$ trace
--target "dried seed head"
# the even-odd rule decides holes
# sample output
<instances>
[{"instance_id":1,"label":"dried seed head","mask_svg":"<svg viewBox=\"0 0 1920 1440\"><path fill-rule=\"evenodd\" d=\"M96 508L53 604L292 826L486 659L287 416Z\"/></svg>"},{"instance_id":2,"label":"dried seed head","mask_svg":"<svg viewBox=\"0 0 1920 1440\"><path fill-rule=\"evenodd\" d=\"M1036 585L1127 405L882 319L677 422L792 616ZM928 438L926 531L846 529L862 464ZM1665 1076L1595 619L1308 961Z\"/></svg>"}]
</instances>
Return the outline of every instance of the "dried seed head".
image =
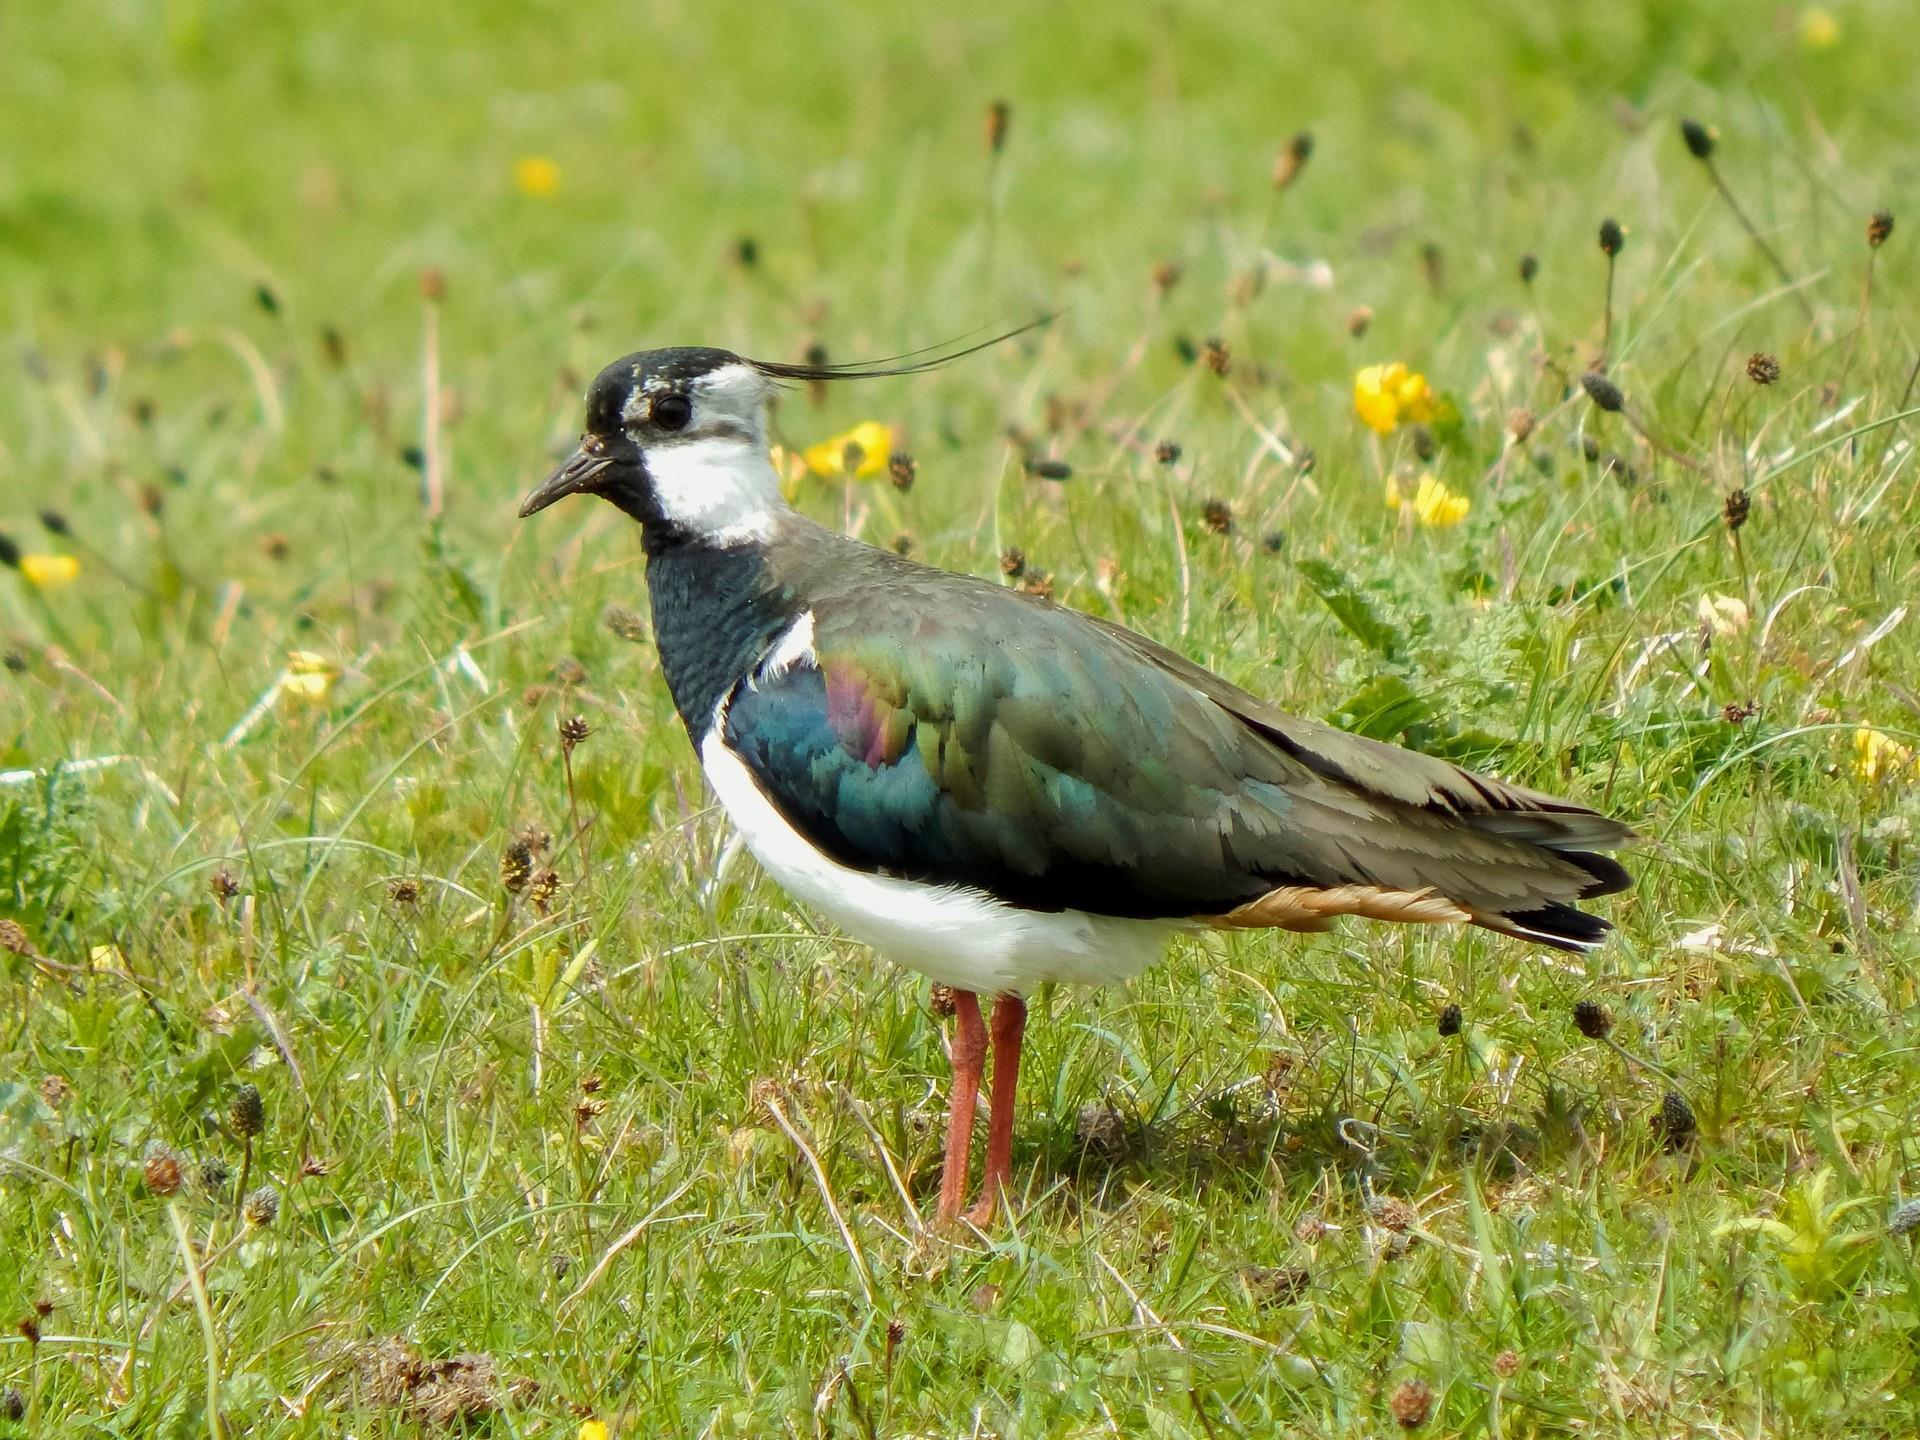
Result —
<instances>
[{"instance_id":1,"label":"dried seed head","mask_svg":"<svg viewBox=\"0 0 1920 1440\"><path fill-rule=\"evenodd\" d=\"M242 1204L242 1215L249 1225L258 1228L269 1228L278 1217L280 1206L280 1197L276 1188L271 1185L264 1185L247 1194Z\"/></svg>"},{"instance_id":2,"label":"dried seed head","mask_svg":"<svg viewBox=\"0 0 1920 1440\"><path fill-rule=\"evenodd\" d=\"M1511 412L1508 422L1508 432L1515 444L1524 444L1533 434L1537 424L1537 418L1530 409L1520 408Z\"/></svg>"},{"instance_id":3,"label":"dried seed head","mask_svg":"<svg viewBox=\"0 0 1920 1440\"><path fill-rule=\"evenodd\" d=\"M910 556L915 548L915 539L911 532L903 530L896 535L890 543L890 547L894 553L903 557Z\"/></svg>"},{"instance_id":4,"label":"dried seed head","mask_svg":"<svg viewBox=\"0 0 1920 1440\"><path fill-rule=\"evenodd\" d=\"M6 670L13 674L24 674L28 668L28 663L25 657L17 651L8 650L4 655L3 662Z\"/></svg>"},{"instance_id":5,"label":"dried seed head","mask_svg":"<svg viewBox=\"0 0 1920 1440\"><path fill-rule=\"evenodd\" d=\"M932 1014L938 1018L950 1018L955 1014L957 1005L955 988L935 981L930 988L929 1007Z\"/></svg>"},{"instance_id":6,"label":"dried seed head","mask_svg":"<svg viewBox=\"0 0 1920 1440\"><path fill-rule=\"evenodd\" d=\"M509 843L502 852L499 864L499 879L503 888L511 894L517 894L525 888L532 875L533 865L533 850L524 838L516 838Z\"/></svg>"},{"instance_id":7,"label":"dried seed head","mask_svg":"<svg viewBox=\"0 0 1920 1440\"><path fill-rule=\"evenodd\" d=\"M610 605L602 612L601 621L606 629L617 637L632 642L643 642L648 638L646 624L642 616L629 608L617 605Z\"/></svg>"},{"instance_id":8,"label":"dried seed head","mask_svg":"<svg viewBox=\"0 0 1920 1440\"><path fill-rule=\"evenodd\" d=\"M529 901L540 915L547 914L554 899L561 887L561 878L557 870L549 868L536 873L529 882L527 893Z\"/></svg>"},{"instance_id":9,"label":"dried seed head","mask_svg":"<svg viewBox=\"0 0 1920 1440\"><path fill-rule=\"evenodd\" d=\"M1329 1227L1322 1217L1310 1211L1300 1219L1293 1228L1292 1233L1294 1239L1305 1246L1319 1243L1328 1233Z\"/></svg>"},{"instance_id":10,"label":"dried seed head","mask_svg":"<svg viewBox=\"0 0 1920 1440\"><path fill-rule=\"evenodd\" d=\"M1598 238L1599 248L1610 258L1617 256L1624 247L1626 231L1613 217L1606 217L1599 227Z\"/></svg>"},{"instance_id":11,"label":"dried seed head","mask_svg":"<svg viewBox=\"0 0 1920 1440\"><path fill-rule=\"evenodd\" d=\"M224 865L214 871L208 880L209 889L218 902L224 904L239 894L240 888L238 880Z\"/></svg>"},{"instance_id":12,"label":"dried seed head","mask_svg":"<svg viewBox=\"0 0 1920 1440\"><path fill-rule=\"evenodd\" d=\"M1202 358L1209 369L1218 376L1224 377L1229 373L1231 366L1231 353L1221 337L1213 336L1205 340L1202 352Z\"/></svg>"},{"instance_id":13,"label":"dried seed head","mask_svg":"<svg viewBox=\"0 0 1920 1440\"><path fill-rule=\"evenodd\" d=\"M1697 1122L1693 1109L1684 1097L1677 1091L1668 1091L1663 1097L1656 1124L1666 1137L1670 1145L1677 1148L1688 1143L1697 1131Z\"/></svg>"},{"instance_id":14,"label":"dried seed head","mask_svg":"<svg viewBox=\"0 0 1920 1440\"><path fill-rule=\"evenodd\" d=\"M1291 186L1300 176L1312 154L1314 147L1314 137L1310 131L1302 130L1292 136L1277 156L1272 171L1272 182L1275 188L1283 191Z\"/></svg>"},{"instance_id":15,"label":"dried seed head","mask_svg":"<svg viewBox=\"0 0 1920 1440\"><path fill-rule=\"evenodd\" d=\"M985 125L985 136L988 149L991 153L998 154L1004 149L1007 140L1011 116L1011 104L1004 100L995 100L988 108Z\"/></svg>"},{"instance_id":16,"label":"dried seed head","mask_svg":"<svg viewBox=\"0 0 1920 1440\"><path fill-rule=\"evenodd\" d=\"M1920 1229L1920 1200L1910 1200L1897 1207L1888 1219L1886 1227L1889 1234L1896 1236L1904 1236Z\"/></svg>"},{"instance_id":17,"label":"dried seed head","mask_svg":"<svg viewBox=\"0 0 1920 1440\"><path fill-rule=\"evenodd\" d=\"M19 1320L17 1330L30 1346L38 1346L43 1335L38 1314L30 1313Z\"/></svg>"},{"instance_id":18,"label":"dried seed head","mask_svg":"<svg viewBox=\"0 0 1920 1440\"><path fill-rule=\"evenodd\" d=\"M1285 550L1287 541L1286 533L1282 531L1276 530L1263 535L1261 543L1263 548L1268 554L1280 554Z\"/></svg>"},{"instance_id":19,"label":"dried seed head","mask_svg":"<svg viewBox=\"0 0 1920 1440\"><path fill-rule=\"evenodd\" d=\"M587 672L584 666L576 657L568 654L562 654L553 661L549 668L549 674L554 682L563 686L576 686L584 683L587 678Z\"/></svg>"},{"instance_id":20,"label":"dried seed head","mask_svg":"<svg viewBox=\"0 0 1920 1440\"><path fill-rule=\"evenodd\" d=\"M1354 308L1347 317L1346 327L1350 337L1357 339L1362 338L1368 333L1374 318L1374 313L1370 306L1361 305Z\"/></svg>"},{"instance_id":21,"label":"dried seed head","mask_svg":"<svg viewBox=\"0 0 1920 1440\"><path fill-rule=\"evenodd\" d=\"M1587 372L1582 375L1581 384L1590 398L1601 410L1616 414L1624 408L1624 396L1619 387L1606 376L1595 372Z\"/></svg>"},{"instance_id":22,"label":"dried seed head","mask_svg":"<svg viewBox=\"0 0 1920 1440\"><path fill-rule=\"evenodd\" d=\"M1885 243L1893 232L1895 224L1894 216L1890 211L1883 209L1877 211L1870 217L1866 232L1869 245L1876 249Z\"/></svg>"},{"instance_id":23,"label":"dried seed head","mask_svg":"<svg viewBox=\"0 0 1920 1440\"><path fill-rule=\"evenodd\" d=\"M1537 256L1531 253L1526 253L1521 256L1518 262L1517 269L1519 277L1523 284L1531 285L1537 276L1539 269L1539 262Z\"/></svg>"},{"instance_id":24,"label":"dried seed head","mask_svg":"<svg viewBox=\"0 0 1920 1440\"><path fill-rule=\"evenodd\" d=\"M1459 1034L1463 1027L1463 1012L1460 1004L1450 1002L1442 1010L1437 1020L1437 1032L1442 1037L1451 1037Z\"/></svg>"},{"instance_id":25,"label":"dried seed head","mask_svg":"<svg viewBox=\"0 0 1920 1440\"><path fill-rule=\"evenodd\" d=\"M1025 573L1027 561L1024 551L1018 546L1008 546L1002 551L999 561L1000 568L1003 575L1011 579L1017 579Z\"/></svg>"},{"instance_id":26,"label":"dried seed head","mask_svg":"<svg viewBox=\"0 0 1920 1440\"><path fill-rule=\"evenodd\" d=\"M388 897L393 903L404 906L411 906L419 901L421 893L418 881L410 877L402 877L391 882L388 888Z\"/></svg>"},{"instance_id":27,"label":"dried seed head","mask_svg":"<svg viewBox=\"0 0 1920 1440\"><path fill-rule=\"evenodd\" d=\"M1029 568L1018 585L1019 591L1044 599L1052 599L1055 593L1054 577L1051 572L1039 569Z\"/></svg>"},{"instance_id":28,"label":"dried seed head","mask_svg":"<svg viewBox=\"0 0 1920 1440\"><path fill-rule=\"evenodd\" d=\"M1748 702L1730 702L1722 707L1721 716L1723 722L1730 724L1742 724L1758 713L1759 706L1749 700Z\"/></svg>"},{"instance_id":29,"label":"dried seed head","mask_svg":"<svg viewBox=\"0 0 1920 1440\"><path fill-rule=\"evenodd\" d=\"M203 1160L197 1168L195 1179L200 1188L211 1197L218 1198L226 1197L233 1172L224 1160L216 1156Z\"/></svg>"},{"instance_id":30,"label":"dried seed head","mask_svg":"<svg viewBox=\"0 0 1920 1440\"><path fill-rule=\"evenodd\" d=\"M1745 369L1748 377L1755 385L1766 386L1773 384L1780 378L1781 368L1777 357L1765 352L1756 352L1748 358Z\"/></svg>"},{"instance_id":31,"label":"dried seed head","mask_svg":"<svg viewBox=\"0 0 1920 1440\"><path fill-rule=\"evenodd\" d=\"M42 1102L51 1109L58 1109L73 1095L73 1087L65 1077L56 1073L49 1073L39 1081L38 1092Z\"/></svg>"},{"instance_id":32,"label":"dried seed head","mask_svg":"<svg viewBox=\"0 0 1920 1440\"><path fill-rule=\"evenodd\" d=\"M1698 160L1707 161L1712 157L1717 145L1717 131L1690 118L1680 121L1681 136L1690 154Z\"/></svg>"},{"instance_id":33,"label":"dried seed head","mask_svg":"<svg viewBox=\"0 0 1920 1440\"><path fill-rule=\"evenodd\" d=\"M1444 288L1444 252L1438 242L1428 241L1422 245L1421 255L1423 270L1427 281L1431 288L1438 290Z\"/></svg>"},{"instance_id":34,"label":"dried seed head","mask_svg":"<svg viewBox=\"0 0 1920 1440\"><path fill-rule=\"evenodd\" d=\"M236 1088L228 1108L229 1127L236 1136L247 1138L259 1135L265 1128L266 1118L263 1098L258 1088L250 1083L243 1083Z\"/></svg>"},{"instance_id":35,"label":"dried seed head","mask_svg":"<svg viewBox=\"0 0 1920 1440\"><path fill-rule=\"evenodd\" d=\"M1128 1116L1109 1101L1101 1100L1082 1106L1075 1116L1074 1132L1076 1141L1082 1150L1111 1157L1125 1151L1131 1138Z\"/></svg>"},{"instance_id":36,"label":"dried seed head","mask_svg":"<svg viewBox=\"0 0 1920 1440\"><path fill-rule=\"evenodd\" d=\"M25 1419L27 1408L26 1399L17 1387L8 1386L0 1390L0 1419L10 1423L18 1423Z\"/></svg>"},{"instance_id":37,"label":"dried seed head","mask_svg":"<svg viewBox=\"0 0 1920 1440\"><path fill-rule=\"evenodd\" d=\"M1418 1215L1413 1206L1404 1200L1390 1196L1375 1197L1370 1207L1374 1220L1384 1229L1397 1234L1405 1233L1417 1223Z\"/></svg>"},{"instance_id":38,"label":"dried seed head","mask_svg":"<svg viewBox=\"0 0 1920 1440\"><path fill-rule=\"evenodd\" d=\"M1161 465L1172 465L1180 459L1182 453L1181 446L1176 442L1166 438L1157 443L1154 452L1154 460Z\"/></svg>"},{"instance_id":39,"label":"dried seed head","mask_svg":"<svg viewBox=\"0 0 1920 1440\"><path fill-rule=\"evenodd\" d=\"M1154 265L1150 274L1154 288L1163 295L1171 291L1183 276L1183 268L1179 263L1169 260L1161 260Z\"/></svg>"},{"instance_id":40,"label":"dried seed head","mask_svg":"<svg viewBox=\"0 0 1920 1440\"><path fill-rule=\"evenodd\" d=\"M1583 1035L1591 1039L1602 1040L1609 1036L1613 1027L1614 1019L1610 1010L1605 1004L1589 998L1580 1000L1575 1003L1572 1014L1575 1027Z\"/></svg>"},{"instance_id":41,"label":"dried seed head","mask_svg":"<svg viewBox=\"0 0 1920 1440\"><path fill-rule=\"evenodd\" d=\"M438 304L445 299L447 287L445 273L438 267L427 267L421 271L419 278L420 290L423 298L431 304Z\"/></svg>"},{"instance_id":42,"label":"dried seed head","mask_svg":"<svg viewBox=\"0 0 1920 1440\"><path fill-rule=\"evenodd\" d=\"M1723 520L1729 532L1737 533L1748 520L1751 510L1751 501L1747 492L1742 487L1729 492L1725 498L1723 508Z\"/></svg>"},{"instance_id":43,"label":"dried seed head","mask_svg":"<svg viewBox=\"0 0 1920 1440\"><path fill-rule=\"evenodd\" d=\"M44 528L54 535L64 537L72 534L69 522L62 512L51 509L45 509L40 512L39 518Z\"/></svg>"},{"instance_id":44,"label":"dried seed head","mask_svg":"<svg viewBox=\"0 0 1920 1440\"><path fill-rule=\"evenodd\" d=\"M1025 468L1030 475L1036 478L1058 481L1070 479L1073 473L1071 465L1065 460L1046 457L1032 457L1025 462Z\"/></svg>"},{"instance_id":45,"label":"dried seed head","mask_svg":"<svg viewBox=\"0 0 1920 1440\"><path fill-rule=\"evenodd\" d=\"M1520 1371L1522 1364L1521 1356L1513 1349L1504 1349L1495 1356L1492 1366L1495 1375L1502 1379L1510 1379Z\"/></svg>"},{"instance_id":46,"label":"dried seed head","mask_svg":"<svg viewBox=\"0 0 1920 1440\"><path fill-rule=\"evenodd\" d=\"M1417 1429L1425 1425L1432 1416L1435 1399L1434 1392L1426 1381L1417 1378L1404 1381L1392 1391L1389 1400L1389 1409L1397 1424L1408 1430Z\"/></svg>"},{"instance_id":47,"label":"dried seed head","mask_svg":"<svg viewBox=\"0 0 1920 1440\"><path fill-rule=\"evenodd\" d=\"M18 568L21 552L18 545L5 532L0 532L0 564L8 568Z\"/></svg>"},{"instance_id":48,"label":"dried seed head","mask_svg":"<svg viewBox=\"0 0 1920 1440\"><path fill-rule=\"evenodd\" d=\"M584 716L575 715L562 721L559 727L560 738L564 749L569 754L592 734L591 728Z\"/></svg>"},{"instance_id":49,"label":"dried seed head","mask_svg":"<svg viewBox=\"0 0 1920 1440\"><path fill-rule=\"evenodd\" d=\"M169 1150L161 1148L149 1155L143 1167L143 1180L149 1192L157 1197L165 1198L177 1194L182 1182L182 1167L179 1158Z\"/></svg>"},{"instance_id":50,"label":"dried seed head","mask_svg":"<svg viewBox=\"0 0 1920 1440\"><path fill-rule=\"evenodd\" d=\"M1234 528L1234 518L1230 504L1224 500L1216 497L1207 499L1202 508L1202 523L1208 530L1217 535L1230 535Z\"/></svg>"},{"instance_id":51,"label":"dried seed head","mask_svg":"<svg viewBox=\"0 0 1920 1440\"><path fill-rule=\"evenodd\" d=\"M889 481L898 490L904 492L912 489L917 473L917 465L913 456L905 452L896 451L890 454L888 464Z\"/></svg>"},{"instance_id":52,"label":"dried seed head","mask_svg":"<svg viewBox=\"0 0 1920 1440\"><path fill-rule=\"evenodd\" d=\"M16 921L10 918L0 919L0 950L17 955L26 956L34 954L34 948L24 928Z\"/></svg>"},{"instance_id":53,"label":"dried seed head","mask_svg":"<svg viewBox=\"0 0 1920 1440\"><path fill-rule=\"evenodd\" d=\"M1432 430L1426 425L1416 423L1408 427L1409 440L1418 459L1424 462L1431 462L1438 453L1438 442Z\"/></svg>"}]
</instances>

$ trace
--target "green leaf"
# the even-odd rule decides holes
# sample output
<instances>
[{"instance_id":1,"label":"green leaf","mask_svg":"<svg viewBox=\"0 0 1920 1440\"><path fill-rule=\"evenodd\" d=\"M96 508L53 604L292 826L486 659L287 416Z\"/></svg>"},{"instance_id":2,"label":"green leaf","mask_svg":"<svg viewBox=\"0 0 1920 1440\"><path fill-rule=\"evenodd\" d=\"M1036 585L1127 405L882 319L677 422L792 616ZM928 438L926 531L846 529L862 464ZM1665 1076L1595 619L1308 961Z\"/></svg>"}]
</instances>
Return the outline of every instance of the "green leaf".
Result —
<instances>
[{"instance_id":1,"label":"green leaf","mask_svg":"<svg viewBox=\"0 0 1920 1440\"><path fill-rule=\"evenodd\" d=\"M1320 558L1308 557L1295 562L1298 571L1344 627L1365 645L1388 660L1398 659L1405 649L1407 638L1403 631L1384 616L1371 598L1363 592L1349 575L1331 562Z\"/></svg>"},{"instance_id":2,"label":"green leaf","mask_svg":"<svg viewBox=\"0 0 1920 1440\"><path fill-rule=\"evenodd\" d=\"M1432 717L1432 708L1400 675L1384 672L1370 680L1329 715L1330 721L1349 732L1380 740L1393 740Z\"/></svg>"}]
</instances>

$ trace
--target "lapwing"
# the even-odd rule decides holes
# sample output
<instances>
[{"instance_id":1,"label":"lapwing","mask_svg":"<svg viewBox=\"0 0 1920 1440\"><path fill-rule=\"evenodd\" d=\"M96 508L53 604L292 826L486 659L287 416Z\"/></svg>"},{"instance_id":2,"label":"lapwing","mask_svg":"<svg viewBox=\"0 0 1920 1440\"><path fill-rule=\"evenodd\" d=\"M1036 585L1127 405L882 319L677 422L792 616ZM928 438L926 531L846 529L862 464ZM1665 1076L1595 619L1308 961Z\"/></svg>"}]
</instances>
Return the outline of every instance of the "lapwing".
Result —
<instances>
[{"instance_id":1,"label":"lapwing","mask_svg":"<svg viewBox=\"0 0 1920 1440\"><path fill-rule=\"evenodd\" d=\"M780 384L924 371L975 348L862 366L769 363L715 348L656 348L615 360L591 382L579 448L523 501L522 518L576 493L601 496L638 523L661 670L711 787L757 862L792 896L856 939L954 991L953 1085L937 1215L953 1221L966 1198L971 1137L989 1046L993 1056L984 1182L967 1219L986 1224L1010 1186L1014 1106L1028 993L1043 983L1102 984L1124 981L1157 960L1175 934L1211 928L1322 931L1338 917L1480 927L1533 944L1580 951L1600 942L1611 926L1573 903L1627 889L1629 873L1605 853L1635 839L1631 829L1584 806L1286 713L1164 646L1117 624L972 576L938 570L825 529L787 504L768 449L768 401ZM979 1002L992 998L990 1036Z\"/></svg>"}]
</instances>

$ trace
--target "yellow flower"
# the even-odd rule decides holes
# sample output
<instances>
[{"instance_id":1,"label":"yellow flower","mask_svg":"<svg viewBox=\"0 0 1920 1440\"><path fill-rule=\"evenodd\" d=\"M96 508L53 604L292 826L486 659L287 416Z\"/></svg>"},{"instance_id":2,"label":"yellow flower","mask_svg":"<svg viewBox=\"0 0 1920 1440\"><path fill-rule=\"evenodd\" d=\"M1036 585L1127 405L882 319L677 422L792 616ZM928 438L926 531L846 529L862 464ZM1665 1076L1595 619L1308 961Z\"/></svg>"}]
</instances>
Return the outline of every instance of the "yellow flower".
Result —
<instances>
[{"instance_id":1,"label":"yellow flower","mask_svg":"<svg viewBox=\"0 0 1920 1440\"><path fill-rule=\"evenodd\" d=\"M892 438L889 427L876 419L857 424L849 431L806 448L802 454L808 472L823 478L849 475L858 479L868 479L886 472L890 458Z\"/></svg>"},{"instance_id":2,"label":"yellow flower","mask_svg":"<svg viewBox=\"0 0 1920 1440\"><path fill-rule=\"evenodd\" d=\"M513 168L514 185L523 195L534 198L548 198L556 193L560 185L560 171L556 162L546 156L527 156L516 161Z\"/></svg>"},{"instance_id":3,"label":"yellow flower","mask_svg":"<svg viewBox=\"0 0 1920 1440\"><path fill-rule=\"evenodd\" d=\"M1365 366L1354 375L1354 404L1356 412L1363 422L1379 434L1389 434L1401 423L1423 423L1433 418L1436 408L1434 392L1424 374L1412 371L1402 362Z\"/></svg>"},{"instance_id":4,"label":"yellow flower","mask_svg":"<svg viewBox=\"0 0 1920 1440\"><path fill-rule=\"evenodd\" d=\"M1423 473L1418 479L1411 497L1406 496L1397 479L1390 476L1386 485L1385 502L1388 508L1394 510L1410 507L1418 523L1429 528L1445 529L1458 524L1470 513L1471 501L1467 496L1453 491L1429 473Z\"/></svg>"},{"instance_id":5,"label":"yellow flower","mask_svg":"<svg viewBox=\"0 0 1920 1440\"><path fill-rule=\"evenodd\" d=\"M605 1422L597 1419L590 1419L582 1422L578 1434L578 1440L609 1440L609 1427Z\"/></svg>"},{"instance_id":6,"label":"yellow flower","mask_svg":"<svg viewBox=\"0 0 1920 1440\"><path fill-rule=\"evenodd\" d=\"M1801 42L1807 49L1822 50L1830 48L1837 44L1840 38L1840 27L1837 19L1829 10L1819 7L1808 7L1801 12L1799 29Z\"/></svg>"},{"instance_id":7,"label":"yellow flower","mask_svg":"<svg viewBox=\"0 0 1920 1440\"><path fill-rule=\"evenodd\" d=\"M1863 780L1871 783L1891 778L1913 767L1916 757L1913 749L1879 730L1863 726L1854 731L1855 772Z\"/></svg>"},{"instance_id":8,"label":"yellow flower","mask_svg":"<svg viewBox=\"0 0 1920 1440\"><path fill-rule=\"evenodd\" d=\"M76 556L61 554L26 554L19 557L18 565L22 576L33 586L47 592L59 591L70 584L79 576L80 564Z\"/></svg>"},{"instance_id":9,"label":"yellow flower","mask_svg":"<svg viewBox=\"0 0 1920 1440\"><path fill-rule=\"evenodd\" d=\"M310 702L318 702L327 696L339 672L325 657L310 651L297 650L291 652L280 683L283 692Z\"/></svg>"}]
</instances>

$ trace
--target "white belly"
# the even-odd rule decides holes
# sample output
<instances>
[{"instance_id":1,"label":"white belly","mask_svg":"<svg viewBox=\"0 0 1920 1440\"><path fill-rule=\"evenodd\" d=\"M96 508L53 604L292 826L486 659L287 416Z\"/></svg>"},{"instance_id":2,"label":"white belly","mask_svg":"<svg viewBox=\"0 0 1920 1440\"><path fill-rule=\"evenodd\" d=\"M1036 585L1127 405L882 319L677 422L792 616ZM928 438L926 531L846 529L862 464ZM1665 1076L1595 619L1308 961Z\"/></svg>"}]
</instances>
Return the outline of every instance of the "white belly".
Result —
<instances>
[{"instance_id":1,"label":"white belly","mask_svg":"<svg viewBox=\"0 0 1920 1440\"><path fill-rule=\"evenodd\" d=\"M843 931L892 960L958 989L990 994L1023 993L1046 981L1105 985L1132 977L1159 958L1177 924L1112 918L1071 910L1048 913L1023 911L970 886L935 887L849 869L817 850L777 810L744 764L711 732L699 748L706 777L756 860L791 896L822 913Z\"/></svg>"}]
</instances>

